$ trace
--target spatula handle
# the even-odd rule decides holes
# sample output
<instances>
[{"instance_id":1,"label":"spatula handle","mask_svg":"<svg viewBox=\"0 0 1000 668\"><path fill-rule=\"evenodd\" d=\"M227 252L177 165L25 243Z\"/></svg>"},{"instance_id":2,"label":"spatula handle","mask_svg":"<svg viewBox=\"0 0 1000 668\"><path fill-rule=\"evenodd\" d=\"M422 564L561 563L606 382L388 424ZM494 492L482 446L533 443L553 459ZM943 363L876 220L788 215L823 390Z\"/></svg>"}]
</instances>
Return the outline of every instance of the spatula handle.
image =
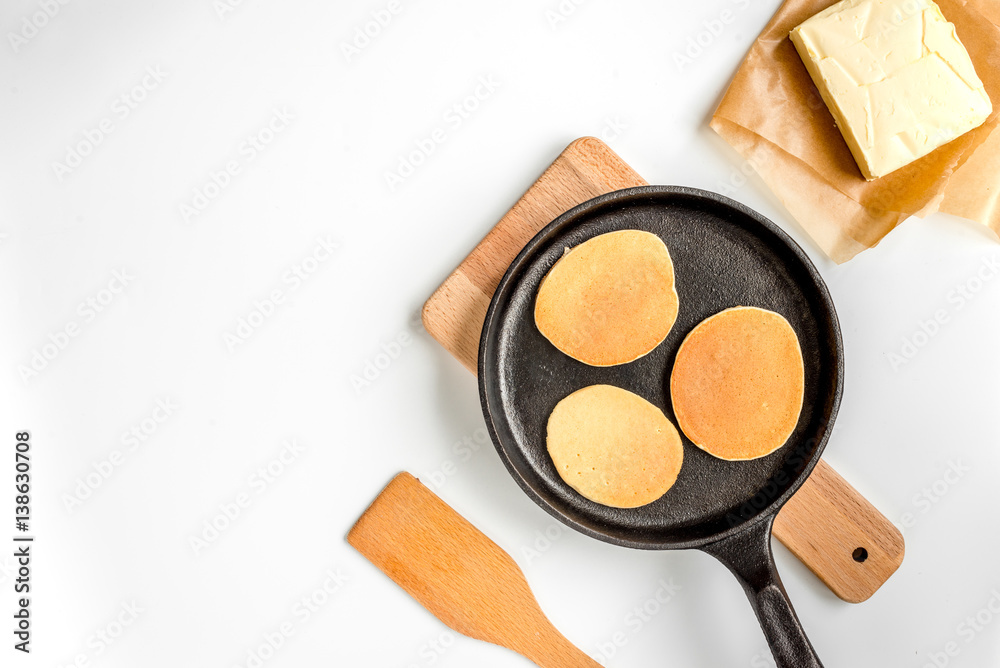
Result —
<instances>
[{"instance_id":1,"label":"spatula handle","mask_svg":"<svg viewBox=\"0 0 1000 668\"><path fill-rule=\"evenodd\" d=\"M516 650L534 663L540 668L601 668L600 664L572 644L553 628L550 632L545 631L540 634L544 639L543 643L536 646L535 650Z\"/></svg>"}]
</instances>

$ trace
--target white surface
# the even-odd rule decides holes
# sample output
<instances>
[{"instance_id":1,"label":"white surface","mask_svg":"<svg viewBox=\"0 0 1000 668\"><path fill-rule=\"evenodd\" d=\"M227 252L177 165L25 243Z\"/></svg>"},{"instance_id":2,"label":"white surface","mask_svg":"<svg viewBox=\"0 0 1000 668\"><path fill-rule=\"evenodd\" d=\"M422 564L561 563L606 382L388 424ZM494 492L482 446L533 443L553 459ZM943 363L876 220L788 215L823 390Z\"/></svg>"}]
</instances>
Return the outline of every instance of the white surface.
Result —
<instances>
[{"instance_id":1,"label":"white surface","mask_svg":"<svg viewBox=\"0 0 1000 668\"><path fill-rule=\"evenodd\" d=\"M362 53L347 63L340 45L387 3L244 2L220 19L210 0L177 2L70 2L15 54L7 37L0 48L3 197L0 201L3 394L0 517L11 517L13 433L28 428L34 440L34 651L29 658L11 650L12 575L0 571L4 666L28 665L159 666L248 666L250 653L287 620L293 633L263 666L509 667L529 665L509 651L454 635L345 544L346 531L390 477L404 468L427 480L444 477L438 493L517 558L548 615L566 635L594 656L619 631L627 638L608 666L770 666L763 638L735 580L703 553L632 553L565 531L547 545L537 537L557 525L520 492L488 445L465 457L452 444L484 435L474 378L415 324L414 315L428 295L569 141L584 134L601 135L648 180L720 190L768 215L803 244L829 283L840 313L847 356L847 391L826 458L894 521L912 513L905 563L883 589L861 606L840 602L778 544L775 549L784 581L814 644L828 667L922 666L953 640L960 651L947 665L984 667L1000 665L1000 614L971 635L963 620L1000 601L997 512L1000 280L992 280L1000 245L977 225L941 216L907 222L876 249L839 268L827 261L756 178L743 179L738 157L705 123L749 45L778 3L586 1L553 29L548 16L560 3L409 1ZM394 192L383 176L438 126L446 141ZM178 208L232 159L241 170L201 214L186 224ZM114 129L61 183L51 167L105 117ZM81 329L38 376L23 382L18 369L71 321ZM63 499L116 449L124 452L122 464L72 513ZM189 540L241 493L251 504L197 556ZM286 301L232 353L224 340L275 289ZM400 334L413 339L360 395L350 382ZM888 360L941 308L949 321L897 370ZM482 76L500 84L461 125L444 118L451 106L474 93ZM269 123L275 108L295 116L252 161L242 143ZM349 579L306 619L293 606L323 586L330 568ZM166 76L124 119L115 101L141 83L148 67ZM270 484L254 477L291 438L304 448ZM681 586L672 600L641 624L630 612L656 595L662 578ZM108 646L97 637L133 600L143 611ZM16 32L37 2L5 2L0 27ZM683 69L673 60L700 32L708 47ZM306 258L327 235L340 246L334 257L312 265ZM991 277L969 302L955 296L981 270ZM123 267L132 278L120 295L100 292ZM152 433L132 452L120 437L134 427ZM160 423L149 421L160 399L180 406ZM303 264L316 270L297 286L286 273ZM114 298L89 321L85 299ZM933 501L919 497L945 476ZM948 473L952 461L969 467L960 477Z\"/></svg>"}]
</instances>

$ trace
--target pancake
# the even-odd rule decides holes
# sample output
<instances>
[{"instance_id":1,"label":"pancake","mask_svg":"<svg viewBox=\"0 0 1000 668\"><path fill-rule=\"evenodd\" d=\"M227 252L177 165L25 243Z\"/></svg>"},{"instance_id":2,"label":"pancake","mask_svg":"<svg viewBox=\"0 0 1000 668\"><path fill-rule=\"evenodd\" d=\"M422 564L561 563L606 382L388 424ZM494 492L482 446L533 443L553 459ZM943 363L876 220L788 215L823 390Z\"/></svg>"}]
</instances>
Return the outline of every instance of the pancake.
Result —
<instances>
[{"instance_id":1,"label":"pancake","mask_svg":"<svg viewBox=\"0 0 1000 668\"><path fill-rule=\"evenodd\" d=\"M659 408L633 393L608 385L593 385L576 391L560 401L550 415L547 425L547 448L558 473L564 481L583 496L599 504L620 508L632 508L645 505L661 497L675 482L683 460L683 449L679 433Z\"/></svg>"},{"instance_id":2,"label":"pancake","mask_svg":"<svg viewBox=\"0 0 1000 668\"><path fill-rule=\"evenodd\" d=\"M670 378L670 388L675 416L682 431L695 445L718 458L731 461L755 459L772 453L784 444L796 427L803 403L804 369L801 351L796 334L786 319L777 313L754 307L738 307L725 310L704 320L689 333L680 346Z\"/></svg>"},{"instance_id":3,"label":"pancake","mask_svg":"<svg viewBox=\"0 0 1000 668\"><path fill-rule=\"evenodd\" d=\"M664 340L672 327L678 313L678 297L675 289L673 264L665 244L657 235L637 230L625 230L596 236L568 251L553 267L540 283L534 311L536 327L561 352L588 365L601 367L628 363L648 354Z\"/></svg>"}]
</instances>

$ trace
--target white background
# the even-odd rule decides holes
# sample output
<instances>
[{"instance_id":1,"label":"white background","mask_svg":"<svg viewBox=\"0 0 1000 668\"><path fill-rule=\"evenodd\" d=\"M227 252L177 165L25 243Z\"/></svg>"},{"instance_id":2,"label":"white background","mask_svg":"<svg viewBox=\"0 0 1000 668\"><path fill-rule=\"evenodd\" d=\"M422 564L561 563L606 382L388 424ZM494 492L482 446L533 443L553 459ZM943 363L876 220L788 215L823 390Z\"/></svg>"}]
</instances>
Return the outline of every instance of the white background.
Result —
<instances>
[{"instance_id":1,"label":"white background","mask_svg":"<svg viewBox=\"0 0 1000 668\"><path fill-rule=\"evenodd\" d=\"M996 239L977 225L941 215L906 222L877 248L840 267L829 262L755 176L743 177L739 156L707 128L707 121L744 53L779 3L712 0L697 3L593 0L579 5L539 2L404 1L390 23L348 60L342 49L386 2L246 1L227 12L210 0L69 2L34 33L23 24L41 9L38 0L8 0L0 17L0 170L0 303L2 310L0 517L12 517L13 433L29 428L33 436L33 653L13 652L12 547L0 551L2 666L247 666L266 636L290 621L294 632L263 666L510 667L529 665L506 649L456 637L345 543L347 530L390 477L403 469L439 483L437 493L518 559L546 613L567 636L595 657L618 631L628 639L607 666L770 666L763 637L736 581L710 557L696 552L650 553L622 550L567 531L548 543L538 538L558 526L516 488L489 444L468 455L453 446L483 427L474 378L420 328L414 316L426 298L559 152L578 135L600 135L648 181L720 190L769 216L802 244L828 282L839 311L846 349L846 392L826 458L895 523L910 512L906 559L897 574L867 603L841 602L779 544L774 547L787 590L827 667L924 666L952 640L959 651L948 666L1000 666L1000 618L982 609L1000 605L1000 533L997 513L1000 281L995 279ZM394 190L384 176L439 126L446 139ZM219 536L197 551L190 541L242 493L251 501ZM276 289L285 300L237 346L225 339ZM411 342L359 392L352 381L399 335ZM181 213L230 160L240 171L194 216ZM662 578L681 586L674 598L639 626L629 612L655 596ZM475 93L481 76L499 83L460 124L446 122L447 110ZM323 587L330 571L346 581L306 619L293 606ZM68 173L57 167L104 119L113 127ZM257 474L293 439L301 449L262 490ZM338 244L336 255L312 262L318 238ZM275 110L294 117L279 133L266 133ZM946 320L930 337L917 334L939 309ZM706 44L688 63L677 63L692 39ZM117 294L105 289L122 269L131 277ZM297 286L288 273L304 265L316 270ZM977 614L991 622L974 631L962 621ZM92 474L121 451L107 478ZM254 154L248 136L273 140ZM156 409L158 400L175 404L170 416ZM912 354L894 368L890 355ZM14 530L2 521L4 546ZM135 428L145 440L122 439Z\"/></svg>"}]
</instances>

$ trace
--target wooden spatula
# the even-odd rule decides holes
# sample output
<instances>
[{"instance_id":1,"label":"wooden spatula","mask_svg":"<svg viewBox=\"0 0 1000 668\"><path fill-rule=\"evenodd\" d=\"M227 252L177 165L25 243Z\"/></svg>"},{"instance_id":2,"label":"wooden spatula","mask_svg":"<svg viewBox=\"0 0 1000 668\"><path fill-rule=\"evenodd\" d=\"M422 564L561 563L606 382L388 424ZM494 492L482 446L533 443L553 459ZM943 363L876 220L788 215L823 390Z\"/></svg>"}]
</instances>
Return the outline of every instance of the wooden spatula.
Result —
<instances>
[{"instance_id":1,"label":"wooden spatula","mask_svg":"<svg viewBox=\"0 0 1000 668\"><path fill-rule=\"evenodd\" d=\"M397 475L373 502L348 534L348 542L438 618L454 630L467 636L506 647L526 657L542 668L599 668L599 664L569 642L547 619L537 603L521 570L509 555L411 475L405 472Z\"/></svg>"}]
</instances>

